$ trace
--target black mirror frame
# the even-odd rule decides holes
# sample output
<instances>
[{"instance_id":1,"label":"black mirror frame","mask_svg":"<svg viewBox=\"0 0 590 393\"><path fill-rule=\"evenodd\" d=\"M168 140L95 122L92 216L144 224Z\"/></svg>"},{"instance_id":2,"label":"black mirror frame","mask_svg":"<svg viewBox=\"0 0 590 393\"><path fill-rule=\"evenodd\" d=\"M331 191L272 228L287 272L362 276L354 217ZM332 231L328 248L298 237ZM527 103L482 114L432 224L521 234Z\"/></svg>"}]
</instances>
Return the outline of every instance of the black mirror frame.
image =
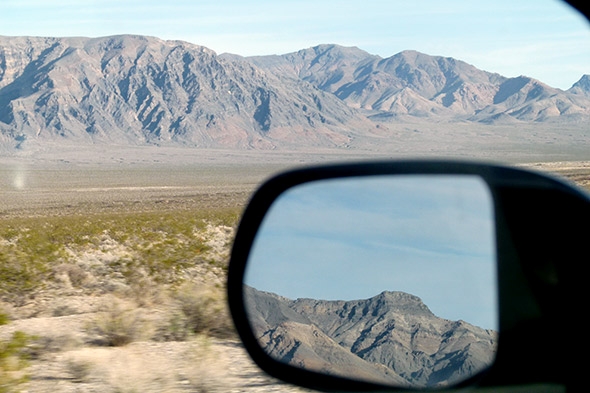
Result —
<instances>
[{"instance_id":1,"label":"black mirror frame","mask_svg":"<svg viewBox=\"0 0 590 393\"><path fill-rule=\"evenodd\" d=\"M558 284L552 283L556 277L535 277L536 259L542 254L531 252L528 240L529 225L536 225L535 231L550 231L549 238L555 234L550 229L562 231L564 223L570 226L565 235L574 243L588 238L588 232L576 234L574 216L586 225L590 217L590 198L586 192L564 181L544 174L503 166L469 162L438 160L414 160L409 161L390 161L327 165L294 170L277 175L266 182L255 192L243 214L233 245L228 273L228 299L231 314L242 342L255 363L270 375L293 384L322 391L396 391L409 390L343 378L297 368L272 359L260 347L251 329L246 315L242 288L245 269L253 241L266 213L276 198L286 190L299 184L325 179L380 175L437 174L476 175L482 178L490 188L494 201L498 263L499 318L500 322L499 343L496 360L490 368L454 387L474 385L485 386L543 383L571 385L572 374L554 363L560 361L553 356L563 356L565 348L557 344L545 346L545 357L533 348L535 341L550 328L556 328L555 318L562 317L563 308L543 292L548 287L562 298L574 295L567 286L576 285L580 275L565 267ZM523 223L521 219L531 220L526 208L531 206L534 213L536 206L549 207L544 216L540 213L540 222ZM522 361L539 363L533 372L523 372ZM560 252L562 244L555 244L549 254ZM571 257L581 250L583 243L578 243L580 250L572 249L567 254ZM541 369L543 360L553 366ZM549 270L555 270L554 261L549 261ZM527 328L535 330L530 340ZM573 287L574 292L582 290L577 287Z\"/></svg>"}]
</instances>

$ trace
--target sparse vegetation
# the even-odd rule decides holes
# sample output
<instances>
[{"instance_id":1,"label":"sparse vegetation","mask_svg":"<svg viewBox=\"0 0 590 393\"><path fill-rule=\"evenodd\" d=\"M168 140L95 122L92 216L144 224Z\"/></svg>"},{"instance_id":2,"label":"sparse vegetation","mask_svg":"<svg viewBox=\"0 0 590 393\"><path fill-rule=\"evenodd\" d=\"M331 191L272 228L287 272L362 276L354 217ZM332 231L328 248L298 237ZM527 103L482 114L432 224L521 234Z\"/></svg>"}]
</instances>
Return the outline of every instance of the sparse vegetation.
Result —
<instances>
[{"instance_id":1,"label":"sparse vegetation","mask_svg":"<svg viewBox=\"0 0 590 393\"><path fill-rule=\"evenodd\" d=\"M206 255L210 248L203 233L208 223L230 226L235 225L238 215L237 208L218 211L174 211L108 214L89 216L42 217L5 220L0 231L0 297L6 302L24 304L27 299L52 284L66 280L74 288L82 288L96 282L89 275L89 270L100 276L96 269L102 269L102 274L119 277L125 286L132 286L148 279L157 284L179 284L185 279L185 271L202 262L223 264L223 261L215 261ZM80 266L80 257L88 254L100 255L105 263L99 266Z\"/></svg>"},{"instance_id":2,"label":"sparse vegetation","mask_svg":"<svg viewBox=\"0 0 590 393\"><path fill-rule=\"evenodd\" d=\"M121 301L113 297L109 302L105 311L98 314L90 325L89 330L98 334L100 339L94 343L109 346L121 346L126 345L134 341L143 335L145 335L146 323L142 318L138 310L126 305Z\"/></svg>"},{"instance_id":3,"label":"sparse vegetation","mask_svg":"<svg viewBox=\"0 0 590 393\"><path fill-rule=\"evenodd\" d=\"M58 353L93 348L124 347L136 341L192 341L204 336L229 337L233 334L233 326L228 315L223 284L232 229L237 223L239 212L238 207L216 210L127 212L81 215L4 218L0 227L0 301L0 326L10 323L11 319L5 310L16 310L17 319L30 316L45 315L52 318L81 318L85 321L77 335L67 332L48 332L30 342L32 336L19 332L10 338L0 342L0 393L7 392L27 381L25 370L29 354L37 362ZM72 359L64 364L64 369L75 383L87 383L95 370L95 364L87 359ZM81 296L85 299L95 299L96 305L80 308L80 303L68 300L71 296ZM62 299L51 303L52 307L42 306L49 299Z\"/></svg>"},{"instance_id":4,"label":"sparse vegetation","mask_svg":"<svg viewBox=\"0 0 590 393\"><path fill-rule=\"evenodd\" d=\"M226 306L225 293L222 288L204 284L186 283L172 294L174 305L173 310L167 324L160 329L156 338L165 341L183 341L198 335L205 335L220 338L234 337L235 332Z\"/></svg>"},{"instance_id":5,"label":"sparse vegetation","mask_svg":"<svg viewBox=\"0 0 590 393\"><path fill-rule=\"evenodd\" d=\"M0 342L0 393L11 392L19 385L27 381L28 377L24 370L28 364L28 358L27 347L30 343L33 337L21 331L17 331L13 333L11 338Z\"/></svg>"},{"instance_id":6,"label":"sparse vegetation","mask_svg":"<svg viewBox=\"0 0 590 393\"><path fill-rule=\"evenodd\" d=\"M1 381L4 391L54 392L59 391L150 392L156 391L179 392L188 391L227 392L256 379L259 372L236 341L228 314L225 296L225 277L233 231L250 190L268 172L267 168L179 166L172 171L146 168L134 171L91 168L90 172L61 166L47 171L42 169L29 174L28 188L16 191L10 188L11 171L0 168L0 183L8 186L0 191L0 343L9 342L16 330L36 337L22 349L26 367L3 375Z\"/></svg>"},{"instance_id":7,"label":"sparse vegetation","mask_svg":"<svg viewBox=\"0 0 590 393\"><path fill-rule=\"evenodd\" d=\"M90 374L93 366L91 362L87 360L76 360L70 359L67 363L67 367L72 377L74 382L81 383L87 381Z\"/></svg>"}]
</instances>

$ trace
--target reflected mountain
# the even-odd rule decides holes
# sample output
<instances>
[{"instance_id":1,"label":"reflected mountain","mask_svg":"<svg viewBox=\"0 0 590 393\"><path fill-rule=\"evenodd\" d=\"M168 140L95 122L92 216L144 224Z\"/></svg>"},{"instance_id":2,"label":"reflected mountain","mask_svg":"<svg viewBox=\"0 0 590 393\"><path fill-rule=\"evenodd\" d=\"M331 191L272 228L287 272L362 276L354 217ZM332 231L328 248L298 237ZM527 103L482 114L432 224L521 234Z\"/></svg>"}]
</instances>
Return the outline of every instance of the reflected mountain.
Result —
<instances>
[{"instance_id":1,"label":"reflected mountain","mask_svg":"<svg viewBox=\"0 0 590 393\"><path fill-rule=\"evenodd\" d=\"M483 329L463 321L452 321L438 317L416 296L401 292L384 292L370 299L347 301L332 301L309 299L292 300L275 294L244 286L246 307L253 330L264 350L274 358L286 363L311 370L373 382L410 387L443 386L470 378L490 365L494 360L497 343L497 335L495 331Z\"/></svg>"}]
</instances>

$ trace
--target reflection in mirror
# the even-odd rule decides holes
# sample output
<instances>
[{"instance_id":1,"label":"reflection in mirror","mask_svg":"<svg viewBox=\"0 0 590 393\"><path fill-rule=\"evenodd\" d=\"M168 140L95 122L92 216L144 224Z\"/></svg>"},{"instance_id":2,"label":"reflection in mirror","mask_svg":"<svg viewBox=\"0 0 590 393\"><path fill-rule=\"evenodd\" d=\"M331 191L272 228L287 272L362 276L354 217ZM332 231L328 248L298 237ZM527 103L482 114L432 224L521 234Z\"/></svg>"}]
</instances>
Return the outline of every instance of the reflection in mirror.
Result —
<instances>
[{"instance_id":1,"label":"reflection in mirror","mask_svg":"<svg viewBox=\"0 0 590 393\"><path fill-rule=\"evenodd\" d=\"M489 366L494 360L497 338L497 306L495 232L492 198L486 183L477 176L455 175L406 175L331 179L302 184L286 191L274 202L261 225L248 260L244 282L244 295L249 321L260 344L271 357L286 363L315 371L367 381L407 387L444 386L464 380Z\"/></svg>"}]
</instances>

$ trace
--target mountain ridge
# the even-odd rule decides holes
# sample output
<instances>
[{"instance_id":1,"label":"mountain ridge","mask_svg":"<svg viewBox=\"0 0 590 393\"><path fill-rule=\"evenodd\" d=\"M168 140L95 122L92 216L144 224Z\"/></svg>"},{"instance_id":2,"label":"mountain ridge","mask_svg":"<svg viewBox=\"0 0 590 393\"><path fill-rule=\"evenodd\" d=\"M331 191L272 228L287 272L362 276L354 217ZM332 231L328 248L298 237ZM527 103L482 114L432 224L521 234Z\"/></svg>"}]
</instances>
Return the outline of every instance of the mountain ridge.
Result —
<instances>
[{"instance_id":1,"label":"mountain ridge","mask_svg":"<svg viewBox=\"0 0 590 393\"><path fill-rule=\"evenodd\" d=\"M421 117L435 117L440 116L491 124L501 113L520 121L544 121L551 117L574 115L588 116L590 107L587 99L575 97L573 93L586 90L571 88L565 91L551 87L533 78L522 76L511 78L480 70L465 62L449 57L427 55L414 50L405 50L387 58L372 55L354 47L347 48L336 45L320 45L313 48L279 56L266 57L260 56L249 58L254 64L272 72L284 71L290 63L298 76L323 90L333 93L352 107L383 113ZM580 86L585 76L574 85ZM345 57L343 53L355 53Z\"/></svg>"},{"instance_id":2,"label":"mountain ridge","mask_svg":"<svg viewBox=\"0 0 590 393\"><path fill-rule=\"evenodd\" d=\"M141 35L118 35L106 37L0 37L0 145L4 151L24 149L60 141L82 145L100 144L174 146L241 149L355 148L379 143L390 125L405 121L452 122L471 122L475 124L565 122L575 124L590 118L590 95L586 75L565 92L528 77L508 78L476 68L460 60L407 50L384 59L357 48L326 44L283 55L248 57L227 54L217 55L212 49L182 41L168 41Z\"/></svg>"},{"instance_id":3,"label":"mountain ridge","mask_svg":"<svg viewBox=\"0 0 590 393\"><path fill-rule=\"evenodd\" d=\"M470 377L491 363L495 354L497 336L495 332L477 327L464 321L452 321L436 317L418 297L407 293L386 291L368 299L348 301L332 301L313 299L299 299L293 300L246 286L244 290L245 302L251 326L260 344L272 357L287 363L341 375L409 387L440 386Z\"/></svg>"},{"instance_id":4,"label":"mountain ridge","mask_svg":"<svg viewBox=\"0 0 590 393\"><path fill-rule=\"evenodd\" d=\"M73 38L62 39L28 38L19 40L11 47L5 38L0 40L2 50L0 54L0 101L5 103L0 111L0 132L17 140L67 138L82 143L164 144L168 143L201 147L223 146L237 148L273 148L278 142L287 145L303 133L309 144L337 146L347 140L341 129L350 122L350 127L369 122L332 96L303 83L277 81L275 77L246 63L226 62L209 49L180 41L165 41L149 37L121 35L95 39Z\"/></svg>"}]
</instances>

